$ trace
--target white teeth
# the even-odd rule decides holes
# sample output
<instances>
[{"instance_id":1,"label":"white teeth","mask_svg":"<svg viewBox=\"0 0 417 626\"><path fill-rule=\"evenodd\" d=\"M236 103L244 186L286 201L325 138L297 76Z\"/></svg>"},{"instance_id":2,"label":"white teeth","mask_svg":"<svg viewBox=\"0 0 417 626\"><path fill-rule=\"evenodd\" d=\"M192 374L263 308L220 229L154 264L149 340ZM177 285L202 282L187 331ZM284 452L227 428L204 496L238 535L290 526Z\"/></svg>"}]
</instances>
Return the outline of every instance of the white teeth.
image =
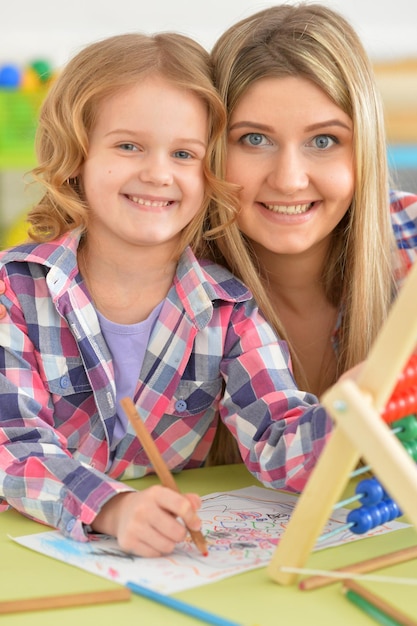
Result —
<instances>
[{"instance_id":1,"label":"white teeth","mask_svg":"<svg viewBox=\"0 0 417 626\"><path fill-rule=\"evenodd\" d=\"M141 198L137 197L129 196L130 200L140 205L151 207L165 207L169 205L171 203L168 201L155 201L145 200Z\"/></svg>"},{"instance_id":2,"label":"white teeth","mask_svg":"<svg viewBox=\"0 0 417 626\"><path fill-rule=\"evenodd\" d=\"M269 210L276 213L292 215L293 214L301 214L307 212L311 208L312 202L307 204L297 205L266 205L263 205Z\"/></svg>"}]
</instances>

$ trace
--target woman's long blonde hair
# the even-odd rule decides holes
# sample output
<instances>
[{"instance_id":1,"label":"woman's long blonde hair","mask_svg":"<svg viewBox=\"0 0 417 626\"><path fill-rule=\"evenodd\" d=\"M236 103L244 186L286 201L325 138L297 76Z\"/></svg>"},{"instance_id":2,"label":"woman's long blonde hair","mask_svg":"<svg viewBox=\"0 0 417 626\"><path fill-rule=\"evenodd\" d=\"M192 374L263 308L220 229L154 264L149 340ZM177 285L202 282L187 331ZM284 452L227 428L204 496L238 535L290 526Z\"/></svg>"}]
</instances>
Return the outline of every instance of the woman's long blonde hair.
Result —
<instances>
[{"instance_id":1,"label":"woman's long blonde hair","mask_svg":"<svg viewBox=\"0 0 417 626\"><path fill-rule=\"evenodd\" d=\"M138 84L149 75L159 75L171 82L176 87L194 94L206 105L209 119L208 145L204 165L206 192L202 207L190 224L184 229L178 254L189 244L198 249L202 237L206 212L210 204L223 206L229 221L235 210L235 200L228 184L214 174L214 154L219 148L226 124L225 107L213 85L212 68L208 52L191 38L175 33L159 33L152 35L137 33L126 33L96 42L84 48L63 69L49 91L41 109L36 141L38 166L31 172L45 192L40 201L29 213L30 235L36 241L49 241L78 226L85 230L88 226L89 210L83 199L82 182L73 177L88 155L90 133L94 125L99 105L107 98L122 90Z\"/></svg>"},{"instance_id":2,"label":"woman's long blonde hair","mask_svg":"<svg viewBox=\"0 0 417 626\"><path fill-rule=\"evenodd\" d=\"M343 307L338 360L338 376L365 358L387 314L393 295L392 252L394 243L390 219L385 129L381 103L370 61L355 31L341 15L323 5L302 3L298 5L277 5L259 12L233 25L219 38L212 51L215 81L230 117L239 101L253 82L268 77L302 76L314 83L351 118L353 123L355 188L353 200L347 213L334 231L332 244L323 267L322 277L327 297L333 305ZM270 305L267 293L257 277L263 274L248 243L241 234L252 263L224 252L224 261L252 289L264 313L282 337L287 337L277 314ZM293 352L294 363L298 382L305 384L297 357ZM225 172L226 145L217 162L218 171ZM231 235L234 249L238 248L236 227Z\"/></svg>"},{"instance_id":3,"label":"woman's long blonde hair","mask_svg":"<svg viewBox=\"0 0 417 626\"><path fill-rule=\"evenodd\" d=\"M390 219L385 129L382 108L370 61L355 31L341 15L323 5L301 3L297 5L281 4L258 12L233 25L219 39L212 49L215 83L226 106L229 119L238 103L252 84L260 79L299 76L315 84L350 117L353 123L355 191L350 208L333 233L332 243L323 267L322 280L327 298L335 307L342 307L343 313L339 337L336 378L348 369L365 359L372 344L387 315L394 293L392 258L394 241ZM222 255L216 259L226 265L248 285L265 315L280 337L288 341L296 380L300 387L309 390L300 361L268 296L267 280L248 241L234 222L218 244ZM211 454L216 463L236 461L236 445L221 428ZM218 174L225 175L226 139L216 164ZM224 219L219 210L212 214L211 226L220 224Z\"/></svg>"}]
</instances>

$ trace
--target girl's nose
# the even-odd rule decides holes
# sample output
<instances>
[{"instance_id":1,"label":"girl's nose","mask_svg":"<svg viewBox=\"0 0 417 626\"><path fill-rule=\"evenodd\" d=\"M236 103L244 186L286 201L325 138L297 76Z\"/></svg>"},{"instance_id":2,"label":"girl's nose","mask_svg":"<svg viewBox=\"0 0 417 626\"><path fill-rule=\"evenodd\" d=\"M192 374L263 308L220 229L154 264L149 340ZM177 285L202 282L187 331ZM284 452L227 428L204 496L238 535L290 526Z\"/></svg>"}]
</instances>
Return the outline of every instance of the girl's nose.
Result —
<instances>
[{"instance_id":1,"label":"girl's nose","mask_svg":"<svg viewBox=\"0 0 417 626\"><path fill-rule=\"evenodd\" d=\"M290 148L288 149L282 149L278 152L272 169L268 176L268 183L274 188L287 195L291 195L299 191L305 190L309 184L309 175L306 162L302 154L299 153L296 148Z\"/></svg>"},{"instance_id":2,"label":"girl's nose","mask_svg":"<svg viewBox=\"0 0 417 626\"><path fill-rule=\"evenodd\" d=\"M164 155L148 155L142 160L139 171L139 177L144 182L154 184L152 185L164 186L172 184L173 178L172 168L168 157Z\"/></svg>"}]
</instances>

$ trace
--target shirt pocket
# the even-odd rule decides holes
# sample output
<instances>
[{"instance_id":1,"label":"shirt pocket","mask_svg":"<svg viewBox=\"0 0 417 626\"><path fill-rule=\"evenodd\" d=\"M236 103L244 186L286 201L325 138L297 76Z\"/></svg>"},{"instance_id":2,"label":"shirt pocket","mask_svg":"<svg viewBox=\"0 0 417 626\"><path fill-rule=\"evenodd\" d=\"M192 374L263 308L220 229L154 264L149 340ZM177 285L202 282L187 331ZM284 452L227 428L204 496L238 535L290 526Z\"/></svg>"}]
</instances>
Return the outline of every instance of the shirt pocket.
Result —
<instances>
[{"instance_id":1,"label":"shirt pocket","mask_svg":"<svg viewBox=\"0 0 417 626\"><path fill-rule=\"evenodd\" d=\"M223 379L219 378L211 381L181 381L176 390L166 410L166 414L181 418L198 415L204 413L211 408L216 408L223 388Z\"/></svg>"},{"instance_id":2,"label":"shirt pocket","mask_svg":"<svg viewBox=\"0 0 417 626\"><path fill-rule=\"evenodd\" d=\"M75 357L54 356L42 355L40 358L45 384L51 394L62 396L68 396L77 393L91 391L91 387L88 380L81 358Z\"/></svg>"}]
</instances>

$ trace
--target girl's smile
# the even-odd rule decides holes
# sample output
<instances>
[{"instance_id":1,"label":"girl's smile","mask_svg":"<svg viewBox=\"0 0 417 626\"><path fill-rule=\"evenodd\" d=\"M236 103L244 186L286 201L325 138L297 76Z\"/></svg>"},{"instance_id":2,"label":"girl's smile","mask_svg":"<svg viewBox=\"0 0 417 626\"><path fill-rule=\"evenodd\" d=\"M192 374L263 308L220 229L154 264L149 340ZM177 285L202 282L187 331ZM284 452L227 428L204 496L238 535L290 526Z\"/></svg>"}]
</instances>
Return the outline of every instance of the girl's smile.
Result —
<instances>
[{"instance_id":1,"label":"girl's smile","mask_svg":"<svg viewBox=\"0 0 417 626\"><path fill-rule=\"evenodd\" d=\"M205 104L194 93L177 87L171 82L157 75L145 77L136 85L125 89L103 102L99 107L96 122L90 134L88 154L80 172L83 189L90 209L89 236L101 241L104 249L114 252L115 256L127 251L127 246L134 246L137 255L142 247L149 255L149 246L163 246L168 256L178 243L182 231L202 208L205 195L204 161L207 147L208 129L208 115Z\"/></svg>"},{"instance_id":2,"label":"girl's smile","mask_svg":"<svg viewBox=\"0 0 417 626\"><path fill-rule=\"evenodd\" d=\"M126 197L131 201L149 211L155 210L157 212L161 209L167 208L173 205L176 201L172 200L156 199L134 196L127 195Z\"/></svg>"},{"instance_id":3,"label":"girl's smile","mask_svg":"<svg viewBox=\"0 0 417 626\"><path fill-rule=\"evenodd\" d=\"M129 199L134 202L145 206L154 207L158 207L169 206L174 201L170 200L158 200L140 197L132 196L128 196Z\"/></svg>"}]
</instances>

